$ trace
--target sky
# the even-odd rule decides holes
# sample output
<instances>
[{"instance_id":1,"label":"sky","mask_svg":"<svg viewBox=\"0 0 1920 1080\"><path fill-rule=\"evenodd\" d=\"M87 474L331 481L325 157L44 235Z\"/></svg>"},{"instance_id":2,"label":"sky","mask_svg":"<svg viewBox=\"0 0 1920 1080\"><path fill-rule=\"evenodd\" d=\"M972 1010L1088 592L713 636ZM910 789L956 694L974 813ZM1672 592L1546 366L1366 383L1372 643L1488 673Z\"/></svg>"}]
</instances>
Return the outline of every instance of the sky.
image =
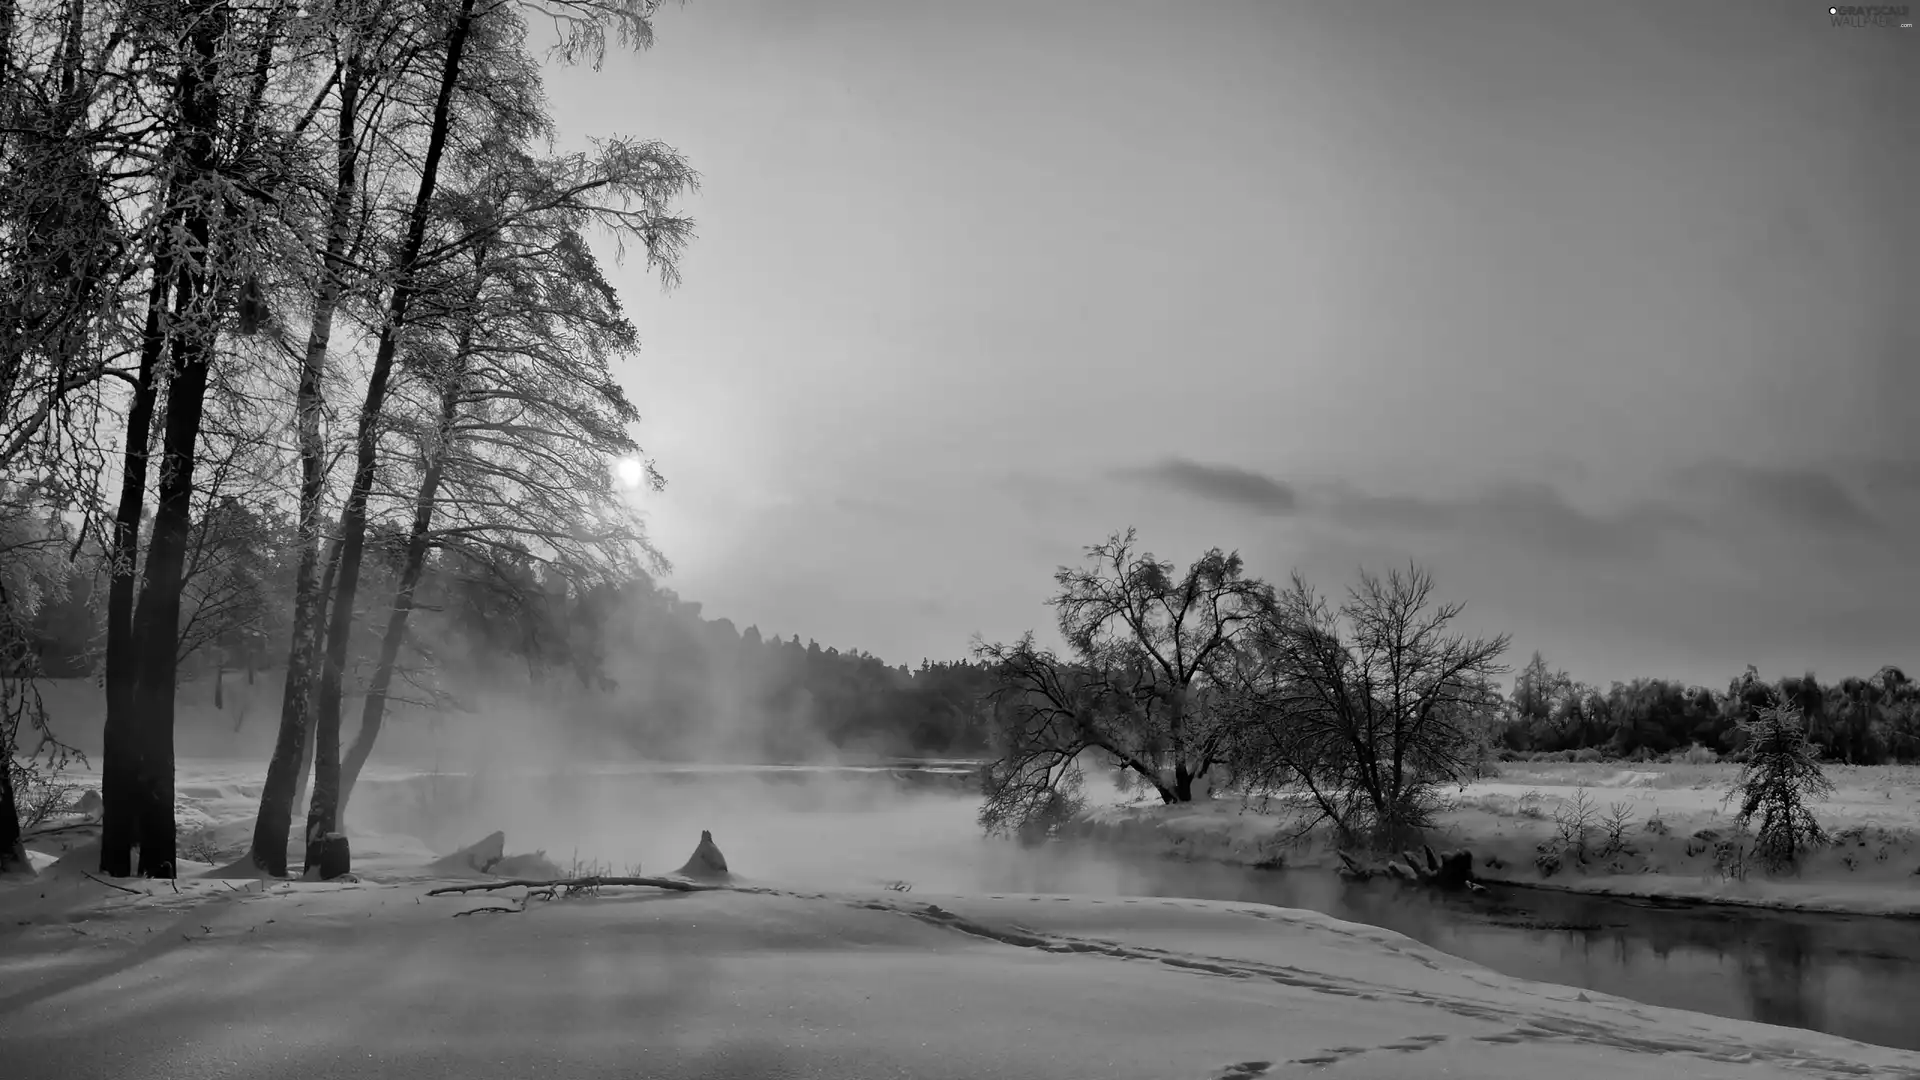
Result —
<instances>
[{"instance_id":1,"label":"sky","mask_svg":"<svg viewBox=\"0 0 1920 1080\"><path fill-rule=\"evenodd\" d=\"M1769 676L1920 668L1920 432L1920 30L1834 28L1825 6L1786 0L1599 2L1140 0L695 0L660 12L653 50L548 72L550 105L566 141L611 133L667 141L703 174L682 286L666 293L635 258L613 271L645 343L621 375L645 417L638 433L669 485L643 501L652 535L674 567L664 584L736 624L910 663L963 657L971 639L1050 633L1052 571L1129 525L1149 552L1184 565L1212 546L1241 552L1251 573L1342 595L1361 570L1420 563L1472 633L1511 633L1516 668L1534 651L1589 682L1658 675L1721 686L1751 662Z\"/></svg>"}]
</instances>

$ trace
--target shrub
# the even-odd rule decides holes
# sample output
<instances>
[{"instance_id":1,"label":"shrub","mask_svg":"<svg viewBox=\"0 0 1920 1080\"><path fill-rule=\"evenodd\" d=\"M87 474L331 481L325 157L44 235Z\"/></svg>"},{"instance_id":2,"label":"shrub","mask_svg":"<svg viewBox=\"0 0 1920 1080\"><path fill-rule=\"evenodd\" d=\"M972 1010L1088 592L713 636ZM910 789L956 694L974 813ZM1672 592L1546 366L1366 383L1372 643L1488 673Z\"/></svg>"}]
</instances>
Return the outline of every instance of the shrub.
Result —
<instances>
[{"instance_id":1,"label":"shrub","mask_svg":"<svg viewBox=\"0 0 1920 1080\"><path fill-rule=\"evenodd\" d=\"M1731 837L1714 840L1712 852L1715 869L1725 878L1743 882L1747 877L1751 857L1756 853L1754 847L1747 842L1749 834L1742 828Z\"/></svg>"},{"instance_id":2,"label":"shrub","mask_svg":"<svg viewBox=\"0 0 1920 1080\"><path fill-rule=\"evenodd\" d=\"M200 828L182 838L179 847L179 854L187 858L200 862L215 864L222 862L226 853L218 843L214 831L209 828Z\"/></svg>"},{"instance_id":3,"label":"shrub","mask_svg":"<svg viewBox=\"0 0 1920 1080\"><path fill-rule=\"evenodd\" d=\"M1576 763L1593 763L1603 761L1604 757L1597 748L1587 747L1574 752L1569 759Z\"/></svg>"},{"instance_id":4,"label":"shrub","mask_svg":"<svg viewBox=\"0 0 1920 1080\"><path fill-rule=\"evenodd\" d=\"M1720 759L1718 754L1710 748L1695 743L1685 750L1680 759L1688 765L1704 765L1717 763Z\"/></svg>"},{"instance_id":5,"label":"shrub","mask_svg":"<svg viewBox=\"0 0 1920 1080\"><path fill-rule=\"evenodd\" d=\"M66 781L61 770L42 767L38 769L10 761L7 766L13 771L19 823L23 829L30 829L72 809L80 790L78 786Z\"/></svg>"},{"instance_id":6,"label":"shrub","mask_svg":"<svg viewBox=\"0 0 1920 1080\"><path fill-rule=\"evenodd\" d=\"M1602 820L1602 828L1605 836L1602 853L1603 857L1626 851L1627 847L1625 835L1632 822L1632 806L1625 802L1612 803Z\"/></svg>"},{"instance_id":7,"label":"shrub","mask_svg":"<svg viewBox=\"0 0 1920 1080\"><path fill-rule=\"evenodd\" d=\"M1577 856L1584 857L1587 851L1587 840L1591 833L1598 811L1589 798L1585 786L1577 789L1573 798L1565 802L1556 812L1554 818L1562 847L1573 851Z\"/></svg>"}]
</instances>

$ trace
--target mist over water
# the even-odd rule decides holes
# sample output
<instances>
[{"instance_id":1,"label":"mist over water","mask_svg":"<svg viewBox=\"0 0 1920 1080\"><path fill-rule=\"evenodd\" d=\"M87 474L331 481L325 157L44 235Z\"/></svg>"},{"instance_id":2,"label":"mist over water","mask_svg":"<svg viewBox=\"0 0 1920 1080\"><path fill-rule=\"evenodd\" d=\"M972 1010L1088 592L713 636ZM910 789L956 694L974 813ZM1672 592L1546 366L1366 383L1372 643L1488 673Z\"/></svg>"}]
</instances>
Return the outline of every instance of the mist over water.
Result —
<instances>
[{"instance_id":1,"label":"mist over water","mask_svg":"<svg viewBox=\"0 0 1920 1080\"><path fill-rule=\"evenodd\" d=\"M1496 887L1491 897L1450 897L1411 891L1386 883L1352 884L1319 870L1276 871L1159 857L1103 845L1058 843L1030 846L983 836L975 818L979 800L964 762L837 766L577 765L555 770L493 769L465 775L389 774L372 777L353 817L362 828L415 834L442 852L504 829L510 854L543 849L564 868L576 858L610 872L671 873L690 855L703 829L711 831L735 874L746 882L829 891L908 883L912 896L946 893L1066 893L1105 898L1199 898L1304 908L1391 929L1506 974L1623 996L1636 1001L1825 1031L1881 1044L1920 1048L1909 1017L1911 973L1920 965L1920 921L1810 915L1711 907L1680 908L1595 896ZM1118 794L1097 775L1088 775L1089 795L1098 802Z\"/></svg>"},{"instance_id":2,"label":"mist over water","mask_svg":"<svg viewBox=\"0 0 1920 1080\"><path fill-rule=\"evenodd\" d=\"M984 836L976 821L978 796L971 791L972 768L963 762L906 766L823 766L607 765L548 770L492 770L462 775L371 775L355 798L354 823L370 830L417 835L437 850L450 850L497 829L505 830L509 852L543 851L563 867L577 860L622 872L637 865L650 874L671 871L688 857L702 830L710 830L737 877L770 884L825 888L866 887L904 881L920 892L1069 892L1111 896L1128 892L1132 873L1125 862L1100 851L1052 845L1040 849Z\"/></svg>"}]
</instances>

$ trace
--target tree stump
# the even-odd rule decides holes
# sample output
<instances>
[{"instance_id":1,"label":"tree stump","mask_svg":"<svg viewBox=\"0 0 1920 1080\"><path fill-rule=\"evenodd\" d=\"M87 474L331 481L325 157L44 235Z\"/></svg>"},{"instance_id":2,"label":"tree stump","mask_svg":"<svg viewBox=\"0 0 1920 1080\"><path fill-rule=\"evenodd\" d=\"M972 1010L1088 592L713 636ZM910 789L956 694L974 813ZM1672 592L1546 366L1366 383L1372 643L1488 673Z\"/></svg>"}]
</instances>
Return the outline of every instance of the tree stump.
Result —
<instances>
[{"instance_id":1,"label":"tree stump","mask_svg":"<svg viewBox=\"0 0 1920 1080\"><path fill-rule=\"evenodd\" d=\"M675 874L679 876L697 880L726 880L731 876L725 859L713 841L710 831L703 830L699 844L691 857Z\"/></svg>"},{"instance_id":2,"label":"tree stump","mask_svg":"<svg viewBox=\"0 0 1920 1080\"><path fill-rule=\"evenodd\" d=\"M308 844L306 866L307 875L323 882L349 873L351 868L350 846L347 837L340 833L330 833Z\"/></svg>"}]
</instances>

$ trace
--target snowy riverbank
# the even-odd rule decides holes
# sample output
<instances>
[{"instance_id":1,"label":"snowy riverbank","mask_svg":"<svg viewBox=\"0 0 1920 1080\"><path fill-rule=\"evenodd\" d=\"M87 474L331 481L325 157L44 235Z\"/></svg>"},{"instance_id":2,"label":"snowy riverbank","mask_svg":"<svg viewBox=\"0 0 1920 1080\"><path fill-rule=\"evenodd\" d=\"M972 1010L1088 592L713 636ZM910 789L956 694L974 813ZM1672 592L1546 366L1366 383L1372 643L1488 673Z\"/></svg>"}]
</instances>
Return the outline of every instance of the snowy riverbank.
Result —
<instances>
[{"instance_id":1,"label":"snowy riverbank","mask_svg":"<svg viewBox=\"0 0 1920 1080\"><path fill-rule=\"evenodd\" d=\"M1795 874L1771 877L1739 862L1731 809L1723 801L1734 767L1723 765L1578 765L1506 764L1500 777L1447 792L1451 805L1440 817L1433 847L1471 849L1481 878L1510 884L1641 898L1712 902L1792 910L1920 917L1920 769L1908 767L1830 767L1837 794L1815 810L1836 843L1810 856ZM1098 806L1068 830L1068 835L1160 854L1249 865L1332 868L1338 862L1319 833L1290 844L1298 819L1223 796L1172 808L1145 801ZM1592 809L1582 860L1572 844L1574 808L1582 797ZM1606 819L1616 812L1625 818L1619 846L1610 845Z\"/></svg>"},{"instance_id":2,"label":"snowy riverbank","mask_svg":"<svg viewBox=\"0 0 1920 1080\"><path fill-rule=\"evenodd\" d=\"M669 1080L745 1076L981 1078L1034 1076L1238 1080L1269 1076L1671 1077L1920 1076L1920 1055L1814 1033L1667 1009L1499 975L1387 931L1302 911L1223 902L1022 895L907 896L881 891L676 894L636 889L456 917L482 908L519 907L518 892L430 898L426 870L393 866L354 884L125 882L130 894L54 867L41 882L0 885L0 1041L23 1076L115 1077L137 1067L169 1075L411 1075L475 1079L544 1073L644 1075Z\"/></svg>"}]
</instances>

